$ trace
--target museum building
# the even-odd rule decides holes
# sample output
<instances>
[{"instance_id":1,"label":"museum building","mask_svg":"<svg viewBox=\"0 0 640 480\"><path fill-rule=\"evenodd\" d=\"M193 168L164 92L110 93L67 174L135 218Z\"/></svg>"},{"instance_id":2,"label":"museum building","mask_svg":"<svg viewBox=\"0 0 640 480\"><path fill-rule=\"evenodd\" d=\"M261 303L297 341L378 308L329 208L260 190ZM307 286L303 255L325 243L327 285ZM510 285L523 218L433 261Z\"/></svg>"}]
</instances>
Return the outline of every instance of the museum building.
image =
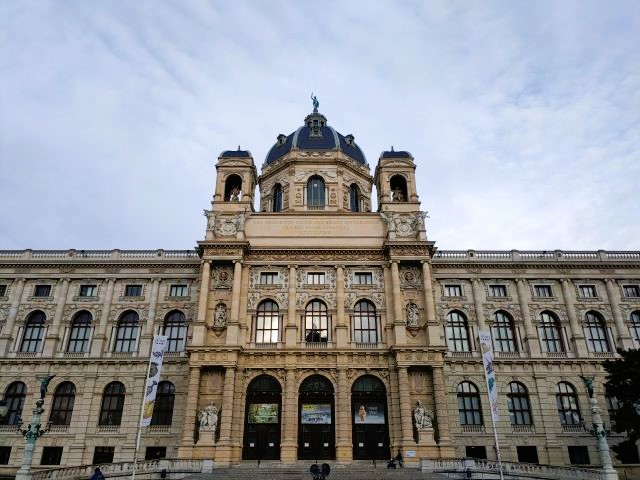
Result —
<instances>
[{"instance_id":1,"label":"museum building","mask_svg":"<svg viewBox=\"0 0 640 480\"><path fill-rule=\"evenodd\" d=\"M206 232L195 250L134 250L0 251L0 391L9 411L0 421L0 473L16 472L25 443L16 428L21 419L27 424L40 391L37 376L54 375L45 398L43 419L52 426L37 443L33 464L50 467L133 460L152 337L161 333L169 338L151 424L141 430L141 457L156 458L212 459L218 467L247 460L333 460L344 463L389 458L401 450L408 464L422 458L497 457L477 332L492 331L500 418L496 424L503 460L561 465L599 465L596 441L582 426L591 423L588 395L579 376L593 376L596 397L608 425L617 400L606 396L602 360L616 357L616 348L637 348L640 335L640 253L597 251L440 251L427 233L416 186L416 161L408 151L383 151L373 173L353 135L341 135L316 108L291 135L278 135L258 173L249 150L228 150L218 156L212 208L205 210ZM638 463L638 451L629 452L625 463ZM377 211L371 211L375 184ZM613 445L623 438L614 434L609 439ZM420 168L428 168L428 159L421 159Z\"/></svg>"}]
</instances>

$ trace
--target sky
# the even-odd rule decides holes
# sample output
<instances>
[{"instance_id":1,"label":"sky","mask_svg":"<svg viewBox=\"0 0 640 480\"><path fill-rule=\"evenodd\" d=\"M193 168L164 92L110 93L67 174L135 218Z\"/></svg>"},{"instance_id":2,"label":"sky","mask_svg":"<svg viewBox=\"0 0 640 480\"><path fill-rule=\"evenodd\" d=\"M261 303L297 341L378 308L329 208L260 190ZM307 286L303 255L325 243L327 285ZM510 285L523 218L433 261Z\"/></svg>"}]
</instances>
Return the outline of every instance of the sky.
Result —
<instances>
[{"instance_id":1,"label":"sky","mask_svg":"<svg viewBox=\"0 0 640 480\"><path fill-rule=\"evenodd\" d=\"M312 2L273 0L239 1L56 1L2 0L0 10L0 249L192 249L204 236L206 221L201 211L210 207L215 181L215 163L221 151L240 147L250 150L259 169L278 134L295 132L312 109L310 94L314 92L330 125L343 134L353 134L373 170L383 149L407 150L414 155L421 208L429 213L426 233L439 249L540 250L640 250L640 1L405 1L351 0Z\"/></svg>"}]
</instances>

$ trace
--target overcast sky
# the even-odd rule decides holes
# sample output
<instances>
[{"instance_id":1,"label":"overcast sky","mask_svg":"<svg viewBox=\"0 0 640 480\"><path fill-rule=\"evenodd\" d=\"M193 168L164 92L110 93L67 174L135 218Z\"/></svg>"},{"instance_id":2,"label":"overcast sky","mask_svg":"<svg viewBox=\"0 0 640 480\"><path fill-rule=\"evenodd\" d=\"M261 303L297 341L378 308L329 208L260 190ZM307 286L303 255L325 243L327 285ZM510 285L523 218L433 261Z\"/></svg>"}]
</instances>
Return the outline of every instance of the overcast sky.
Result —
<instances>
[{"instance_id":1,"label":"overcast sky","mask_svg":"<svg viewBox=\"0 0 640 480\"><path fill-rule=\"evenodd\" d=\"M429 210L427 233L440 249L582 249L640 250L640 1L471 2L467 1L191 1L0 1L0 8L0 249L156 249L188 249L204 236L203 208L209 208L213 192L216 158L222 150L241 147L252 151L258 170L279 133L291 134L311 110L310 92L315 92L330 125L343 134L353 133L373 169L382 150L409 150L415 157L422 210Z\"/></svg>"}]
</instances>

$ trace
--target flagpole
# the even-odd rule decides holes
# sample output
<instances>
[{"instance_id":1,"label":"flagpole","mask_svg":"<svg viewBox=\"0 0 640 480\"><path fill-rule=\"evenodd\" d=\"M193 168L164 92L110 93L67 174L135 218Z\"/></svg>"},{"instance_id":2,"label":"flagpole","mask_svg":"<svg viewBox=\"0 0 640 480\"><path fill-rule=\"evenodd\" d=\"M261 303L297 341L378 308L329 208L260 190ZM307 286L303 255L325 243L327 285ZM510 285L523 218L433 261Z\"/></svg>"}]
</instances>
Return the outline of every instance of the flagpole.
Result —
<instances>
[{"instance_id":1,"label":"flagpole","mask_svg":"<svg viewBox=\"0 0 640 480\"><path fill-rule=\"evenodd\" d=\"M141 427L144 411L144 405L146 396L147 380L149 377L151 366L151 356L148 361L147 371L143 385L142 398L140 410L139 420L137 424L137 438L135 450L134 455L133 470L131 480L135 480L136 471L138 454L140 444L142 427Z\"/></svg>"},{"instance_id":2,"label":"flagpole","mask_svg":"<svg viewBox=\"0 0 640 480\"><path fill-rule=\"evenodd\" d=\"M479 338L483 363L483 368L489 401L490 409L497 459L499 468L500 480L504 480L501 456L495 419L497 416L497 399L492 398L492 390L496 388L495 379L495 368L492 366L494 361L492 340L490 331L478 331ZM489 380L489 375L491 372L493 379L493 385ZM487 352L482 348L485 344L487 348ZM485 356L486 353L488 357Z\"/></svg>"}]
</instances>

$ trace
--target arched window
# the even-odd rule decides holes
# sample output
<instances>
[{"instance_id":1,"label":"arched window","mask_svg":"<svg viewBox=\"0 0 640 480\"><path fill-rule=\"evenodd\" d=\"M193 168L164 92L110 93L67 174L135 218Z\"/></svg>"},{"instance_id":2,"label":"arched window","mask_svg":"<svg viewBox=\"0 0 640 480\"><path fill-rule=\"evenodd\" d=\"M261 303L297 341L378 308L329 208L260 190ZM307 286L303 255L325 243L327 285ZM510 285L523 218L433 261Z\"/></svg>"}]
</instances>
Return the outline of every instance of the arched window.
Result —
<instances>
[{"instance_id":1,"label":"arched window","mask_svg":"<svg viewBox=\"0 0 640 480\"><path fill-rule=\"evenodd\" d=\"M272 212L278 212L282 211L283 207L283 190L281 184L277 183L273 188L272 199Z\"/></svg>"},{"instance_id":2,"label":"arched window","mask_svg":"<svg viewBox=\"0 0 640 480\"><path fill-rule=\"evenodd\" d=\"M319 342L328 342L329 338L329 317L327 312L327 308L325 303L319 300L313 300L307 305L305 315L305 338L306 342L318 343Z\"/></svg>"},{"instance_id":3,"label":"arched window","mask_svg":"<svg viewBox=\"0 0 640 480\"><path fill-rule=\"evenodd\" d=\"M408 201L407 190L407 183L405 178L401 175L395 175L390 179L391 199L394 202L404 202Z\"/></svg>"},{"instance_id":4,"label":"arched window","mask_svg":"<svg viewBox=\"0 0 640 480\"><path fill-rule=\"evenodd\" d=\"M494 314L494 322L492 327L493 335L493 341L495 350L501 352L517 352L518 350L513 319L506 312L499 311Z\"/></svg>"},{"instance_id":5,"label":"arched window","mask_svg":"<svg viewBox=\"0 0 640 480\"><path fill-rule=\"evenodd\" d=\"M446 328L447 336L447 343L450 351L459 352L469 352L471 349L469 338L469 331L466 317L461 312L453 311L447 315L447 324Z\"/></svg>"},{"instance_id":6,"label":"arched window","mask_svg":"<svg viewBox=\"0 0 640 480\"><path fill-rule=\"evenodd\" d=\"M325 202L325 183L323 179L319 176L313 176L308 180L307 187L307 205L310 207L315 207L319 209L324 208Z\"/></svg>"},{"instance_id":7,"label":"arched window","mask_svg":"<svg viewBox=\"0 0 640 480\"><path fill-rule=\"evenodd\" d=\"M564 425L577 425L581 424L581 417L578 405L576 392L573 386L567 382L561 382L556 385L556 401L561 423Z\"/></svg>"},{"instance_id":8,"label":"arched window","mask_svg":"<svg viewBox=\"0 0 640 480\"><path fill-rule=\"evenodd\" d=\"M1 424L10 425L18 425L23 410L27 389L25 383L17 381L10 384L7 388L4 395L4 400L6 403L8 409L7 416L0 418Z\"/></svg>"},{"instance_id":9,"label":"arched window","mask_svg":"<svg viewBox=\"0 0 640 480\"><path fill-rule=\"evenodd\" d=\"M236 174L232 174L227 178L225 182L225 186L224 201L237 201L241 200L242 194L242 178Z\"/></svg>"},{"instance_id":10,"label":"arched window","mask_svg":"<svg viewBox=\"0 0 640 480\"><path fill-rule=\"evenodd\" d=\"M362 300L357 302L354 309L353 324L353 329L354 341L357 343L378 343L378 324L375 306L370 301Z\"/></svg>"},{"instance_id":11,"label":"arched window","mask_svg":"<svg viewBox=\"0 0 640 480\"><path fill-rule=\"evenodd\" d=\"M25 323L22 339L20 347L20 352L41 352L42 340L44 334L46 317L44 313L40 311L35 311L30 314Z\"/></svg>"},{"instance_id":12,"label":"arched window","mask_svg":"<svg viewBox=\"0 0 640 480\"><path fill-rule=\"evenodd\" d=\"M635 342L636 348L640 347L640 311L635 311L630 314L631 329L631 333L633 338Z\"/></svg>"},{"instance_id":13,"label":"arched window","mask_svg":"<svg viewBox=\"0 0 640 480\"><path fill-rule=\"evenodd\" d=\"M163 381L158 384L153 413L151 421L151 425L171 425L175 398L175 387L171 382Z\"/></svg>"},{"instance_id":14,"label":"arched window","mask_svg":"<svg viewBox=\"0 0 640 480\"><path fill-rule=\"evenodd\" d=\"M70 382L63 382L56 388L53 399L49 421L54 425L70 425L72 415L74 406L76 390L74 384Z\"/></svg>"},{"instance_id":15,"label":"arched window","mask_svg":"<svg viewBox=\"0 0 640 480\"><path fill-rule=\"evenodd\" d=\"M540 339L547 353L558 353L565 352L565 348L562 339L561 331L558 319L553 313L545 311L540 314L540 325L539 329L540 335Z\"/></svg>"},{"instance_id":16,"label":"arched window","mask_svg":"<svg viewBox=\"0 0 640 480\"><path fill-rule=\"evenodd\" d=\"M125 399L126 390L123 384L119 382L112 382L106 386L103 394L100 413L99 424L103 426L112 425L120 425L121 423L122 415Z\"/></svg>"},{"instance_id":17,"label":"arched window","mask_svg":"<svg viewBox=\"0 0 640 480\"><path fill-rule=\"evenodd\" d=\"M256 316L256 322L255 343L277 343L279 340L279 307L273 300L265 300L258 305Z\"/></svg>"},{"instance_id":18,"label":"arched window","mask_svg":"<svg viewBox=\"0 0 640 480\"><path fill-rule=\"evenodd\" d=\"M507 402L511 425L532 425L531 412L528 392L525 386L518 382L511 382L508 387L510 392L507 395Z\"/></svg>"},{"instance_id":19,"label":"arched window","mask_svg":"<svg viewBox=\"0 0 640 480\"><path fill-rule=\"evenodd\" d=\"M360 195L358 186L354 183L355 184L351 184L349 192L350 210L356 212L360 212Z\"/></svg>"},{"instance_id":20,"label":"arched window","mask_svg":"<svg viewBox=\"0 0 640 480\"><path fill-rule=\"evenodd\" d=\"M139 318L137 313L133 311L127 311L121 315L117 328L116 335L116 341L114 347L114 352L124 353L136 351L137 346L138 328Z\"/></svg>"},{"instance_id":21,"label":"arched window","mask_svg":"<svg viewBox=\"0 0 640 480\"><path fill-rule=\"evenodd\" d=\"M171 352L180 352L184 350L184 346L187 329L186 321L184 313L178 310L173 310L166 315L163 327L163 333L167 338L167 346L166 351Z\"/></svg>"},{"instance_id":22,"label":"arched window","mask_svg":"<svg viewBox=\"0 0 640 480\"><path fill-rule=\"evenodd\" d=\"M591 311L586 313L585 320L585 327L587 340L590 352L611 352L611 347L608 339L606 327L604 320L598 313Z\"/></svg>"},{"instance_id":23,"label":"arched window","mask_svg":"<svg viewBox=\"0 0 640 480\"><path fill-rule=\"evenodd\" d=\"M466 381L460 383L457 388L457 399L460 423L462 425L482 425L483 423L479 392L476 386L470 382Z\"/></svg>"},{"instance_id":24,"label":"arched window","mask_svg":"<svg viewBox=\"0 0 640 480\"><path fill-rule=\"evenodd\" d=\"M77 313L72 319L71 326L67 348L67 352L78 353L87 352L89 349L89 344L91 329L92 315L87 311L84 310Z\"/></svg>"}]
</instances>

